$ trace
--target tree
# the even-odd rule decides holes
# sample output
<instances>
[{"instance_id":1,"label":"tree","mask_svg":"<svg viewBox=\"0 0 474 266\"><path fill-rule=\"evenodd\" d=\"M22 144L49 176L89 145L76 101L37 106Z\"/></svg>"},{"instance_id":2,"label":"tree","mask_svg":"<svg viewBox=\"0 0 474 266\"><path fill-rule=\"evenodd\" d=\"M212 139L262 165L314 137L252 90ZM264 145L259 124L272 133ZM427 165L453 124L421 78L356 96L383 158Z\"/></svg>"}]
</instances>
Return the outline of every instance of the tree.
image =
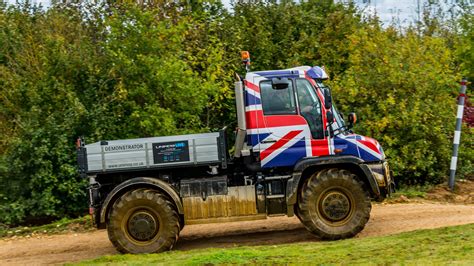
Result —
<instances>
[{"instance_id":1,"label":"tree","mask_svg":"<svg viewBox=\"0 0 474 266\"><path fill-rule=\"evenodd\" d=\"M350 38L351 42L348 70L333 82L338 103L343 111L356 110L360 115L362 123L355 130L377 139L381 142L396 174L398 181L404 183L440 183L448 171L455 110L455 94L458 88L459 74L454 72L454 52L448 48L443 38L429 36L419 36L413 29L401 34L390 28L385 30L376 25L356 31Z\"/></svg>"}]
</instances>

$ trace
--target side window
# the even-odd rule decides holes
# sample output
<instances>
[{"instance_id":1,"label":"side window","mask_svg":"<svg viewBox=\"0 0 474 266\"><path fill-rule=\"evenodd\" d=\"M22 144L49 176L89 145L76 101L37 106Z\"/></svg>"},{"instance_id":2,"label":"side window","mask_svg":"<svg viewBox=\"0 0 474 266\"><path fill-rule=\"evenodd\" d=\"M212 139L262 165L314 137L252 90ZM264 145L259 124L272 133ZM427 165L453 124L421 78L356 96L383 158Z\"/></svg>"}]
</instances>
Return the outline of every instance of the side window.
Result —
<instances>
[{"instance_id":1,"label":"side window","mask_svg":"<svg viewBox=\"0 0 474 266\"><path fill-rule=\"evenodd\" d=\"M277 90L272 88L271 80L265 80L260 83L260 89L262 104L263 111L265 115L274 115L293 114L297 113L296 109L296 105L293 87L292 83L290 83L287 89L281 89Z\"/></svg>"},{"instance_id":2,"label":"side window","mask_svg":"<svg viewBox=\"0 0 474 266\"><path fill-rule=\"evenodd\" d=\"M298 96L299 109L300 113L307 121L311 131L312 137L315 139L324 139L324 136L322 118L321 103L319 100L313 87L309 81L305 79L296 79L296 88Z\"/></svg>"}]
</instances>

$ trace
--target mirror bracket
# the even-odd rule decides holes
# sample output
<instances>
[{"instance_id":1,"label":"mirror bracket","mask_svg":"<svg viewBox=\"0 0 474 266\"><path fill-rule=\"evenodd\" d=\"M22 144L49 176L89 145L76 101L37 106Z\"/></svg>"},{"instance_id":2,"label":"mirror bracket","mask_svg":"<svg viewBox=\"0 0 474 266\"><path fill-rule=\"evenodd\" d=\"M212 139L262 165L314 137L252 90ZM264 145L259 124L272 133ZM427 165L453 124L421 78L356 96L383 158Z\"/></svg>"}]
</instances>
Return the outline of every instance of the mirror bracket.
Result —
<instances>
[{"instance_id":1,"label":"mirror bracket","mask_svg":"<svg viewBox=\"0 0 474 266\"><path fill-rule=\"evenodd\" d=\"M324 103L325 107L327 110L331 110L332 108L332 97L330 93L329 89L324 89Z\"/></svg>"},{"instance_id":2,"label":"mirror bracket","mask_svg":"<svg viewBox=\"0 0 474 266\"><path fill-rule=\"evenodd\" d=\"M272 84L272 88L276 90L286 89L288 88L291 81L287 78L272 78L271 80Z\"/></svg>"}]
</instances>

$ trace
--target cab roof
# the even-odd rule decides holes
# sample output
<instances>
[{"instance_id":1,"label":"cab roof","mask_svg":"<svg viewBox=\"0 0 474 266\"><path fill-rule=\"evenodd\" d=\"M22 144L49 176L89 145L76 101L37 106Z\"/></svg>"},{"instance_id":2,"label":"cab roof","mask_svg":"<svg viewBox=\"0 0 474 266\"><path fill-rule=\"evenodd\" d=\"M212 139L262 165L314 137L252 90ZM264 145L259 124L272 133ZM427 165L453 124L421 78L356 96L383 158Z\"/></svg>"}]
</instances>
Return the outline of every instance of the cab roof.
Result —
<instances>
[{"instance_id":1,"label":"cab roof","mask_svg":"<svg viewBox=\"0 0 474 266\"><path fill-rule=\"evenodd\" d=\"M260 71L250 72L249 71L246 75L246 79L248 79L252 78L256 76L262 76L267 78L276 77L305 77L306 70L307 71L311 69L311 67L309 66L300 66L292 68L279 70Z\"/></svg>"},{"instance_id":2,"label":"cab roof","mask_svg":"<svg viewBox=\"0 0 474 266\"><path fill-rule=\"evenodd\" d=\"M329 78L324 68L325 67L313 66L315 67L305 66L300 66L281 70L259 71L253 72L248 72L245 79L249 80L256 77L272 78L275 77L284 78L282 77L288 78L292 78L299 77L304 78L308 76L309 78L324 80Z\"/></svg>"}]
</instances>

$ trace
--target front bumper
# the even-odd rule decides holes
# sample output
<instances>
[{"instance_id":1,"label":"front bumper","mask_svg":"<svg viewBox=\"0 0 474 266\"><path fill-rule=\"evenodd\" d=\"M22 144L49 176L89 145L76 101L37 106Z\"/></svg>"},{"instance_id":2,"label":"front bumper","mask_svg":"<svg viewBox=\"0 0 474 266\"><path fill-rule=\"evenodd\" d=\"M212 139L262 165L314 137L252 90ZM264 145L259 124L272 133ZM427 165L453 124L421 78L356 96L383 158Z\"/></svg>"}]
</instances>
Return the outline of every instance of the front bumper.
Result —
<instances>
[{"instance_id":1,"label":"front bumper","mask_svg":"<svg viewBox=\"0 0 474 266\"><path fill-rule=\"evenodd\" d=\"M391 173L389 165L387 161L381 161L383 162L373 164L369 164L367 165L369 168L380 190L384 197L389 196L393 191L394 193L394 182L393 177Z\"/></svg>"}]
</instances>

